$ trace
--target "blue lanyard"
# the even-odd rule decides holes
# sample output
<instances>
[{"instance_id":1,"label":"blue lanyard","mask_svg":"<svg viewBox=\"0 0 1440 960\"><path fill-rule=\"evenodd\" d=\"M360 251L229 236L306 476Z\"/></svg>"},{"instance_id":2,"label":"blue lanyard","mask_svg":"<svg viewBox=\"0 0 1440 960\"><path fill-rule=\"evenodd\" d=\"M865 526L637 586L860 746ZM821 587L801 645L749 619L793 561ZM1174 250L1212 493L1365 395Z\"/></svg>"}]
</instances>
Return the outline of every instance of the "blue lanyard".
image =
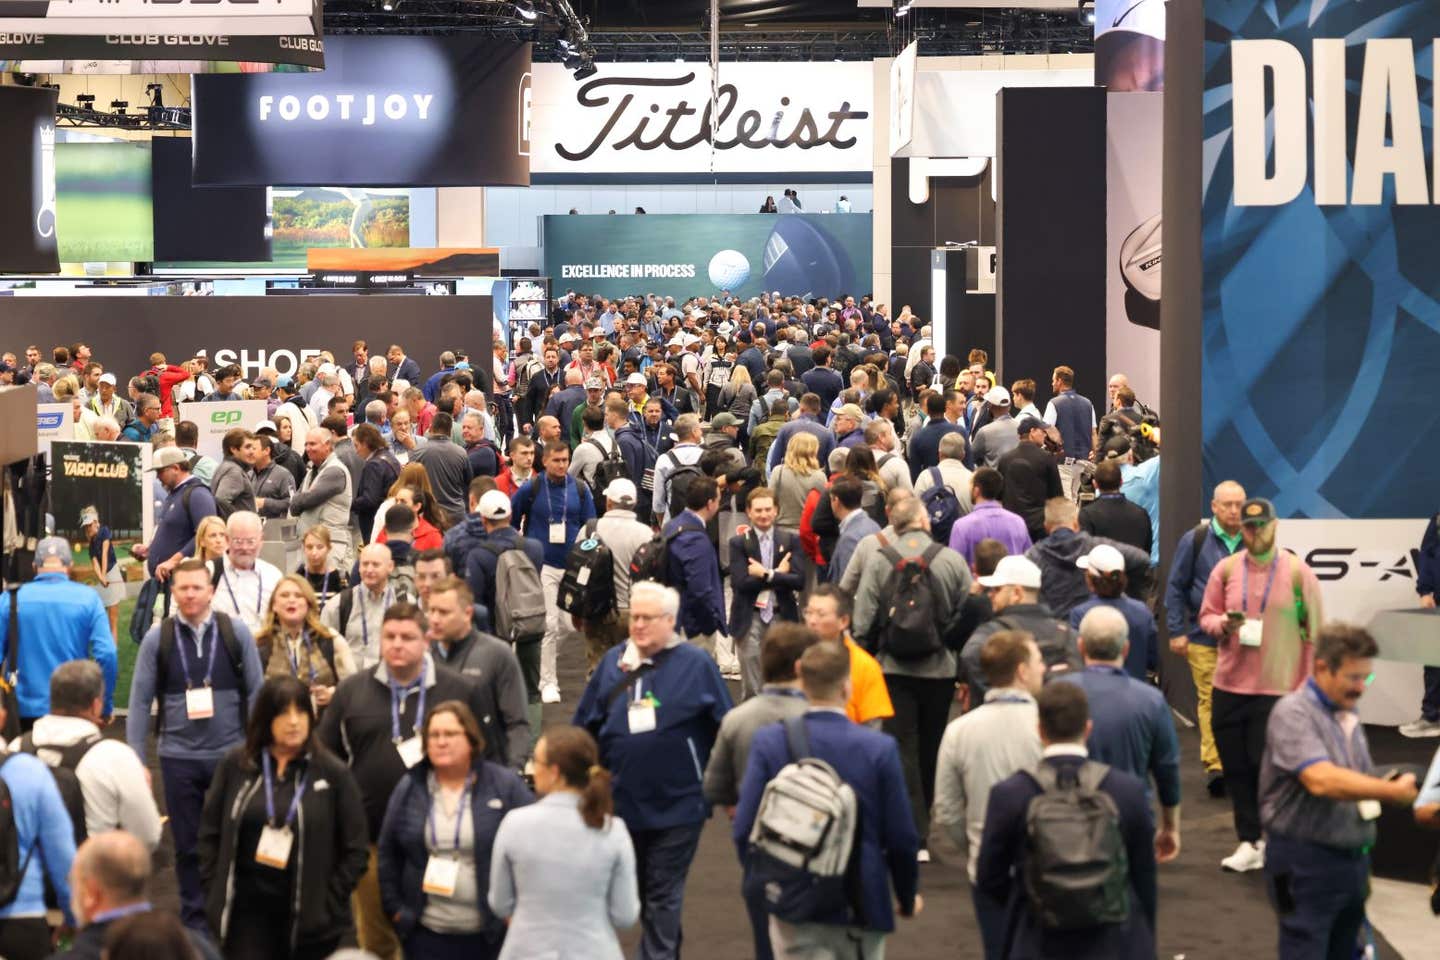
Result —
<instances>
[{"instance_id":1,"label":"blue lanyard","mask_svg":"<svg viewBox=\"0 0 1440 960\"><path fill-rule=\"evenodd\" d=\"M275 819L274 796L274 784L271 766L271 757L268 749L262 751L262 763L266 798L267 823L272 826L289 827L296 817L300 802L307 785L308 773L302 774L297 783L292 800L283 823L277 824Z\"/></svg>"},{"instance_id":2,"label":"blue lanyard","mask_svg":"<svg viewBox=\"0 0 1440 960\"><path fill-rule=\"evenodd\" d=\"M211 686L214 666L214 645L217 626L213 618L200 641L202 646L208 641L208 649L202 651L202 658L208 662L203 684L207 687ZM187 643L185 638L180 638L175 647L180 657L182 669L187 690L192 689L191 671L186 647Z\"/></svg>"},{"instance_id":3,"label":"blue lanyard","mask_svg":"<svg viewBox=\"0 0 1440 960\"><path fill-rule=\"evenodd\" d=\"M363 645L362 649L368 651L368 618L366 614L366 603L365 596L368 589L363 583L355 587L360 609L362 629ZM387 586L382 598L382 611L389 608L394 601L393 588Z\"/></svg>"},{"instance_id":4,"label":"blue lanyard","mask_svg":"<svg viewBox=\"0 0 1440 960\"><path fill-rule=\"evenodd\" d=\"M241 610L228 577L228 572L223 570L224 558L216 561L222 565L222 579L225 584L233 606L238 616ZM257 579L256 617L260 617L263 597L263 578L257 567L255 571Z\"/></svg>"},{"instance_id":5,"label":"blue lanyard","mask_svg":"<svg viewBox=\"0 0 1440 960\"><path fill-rule=\"evenodd\" d=\"M547 474L541 472L541 478L546 490L546 495L548 518L551 523L555 522L551 486ZM562 510L559 522L563 524L567 522L568 512L568 492L569 486L568 479L562 487Z\"/></svg>"},{"instance_id":6,"label":"blue lanyard","mask_svg":"<svg viewBox=\"0 0 1440 960\"><path fill-rule=\"evenodd\" d=\"M1268 606L1268 601L1279 564L1280 556L1277 554L1272 562L1270 571L1266 583L1260 606L1260 616L1263 617ZM1242 570L1242 610L1248 616L1249 595L1248 590L1248 567L1247 558L1242 558L1241 562Z\"/></svg>"},{"instance_id":7,"label":"blue lanyard","mask_svg":"<svg viewBox=\"0 0 1440 960\"><path fill-rule=\"evenodd\" d=\"M137 903L94 914L90 919L90 924L100 924L137 914L149 912L153 909L152 905L148 900Z\"/></svg>"},{"instance_id":8,"label":"blue lanyard","mask_svg":"<svg viewBox=\"0 0 1440 960\"><path fill-rule=\"evenodd\" d=\"M468 799L473 789L476 775L472 772L467 778L456 809L455 828L452 850L457 853L460 849L461 828L465 814L469 806ZM437 796L432 805L428 821L431 847L436 850L440 849L436 832L434 811L439 802L438 795L438 781L437 783Z\"/></svg>"},{"instance_id":9,"label":"blue lanyard","mask_svg":"<svg viewBox=\"0 0 1440 960\"><path fill-rule=\"evenodd\" d=\"M314 663L308 631L302 630L300 641L300 649L309 667L311 686L315 685L317 678L317 670ZM286 641L287 653L294 673L297 679L299 678L299 660L297 654L291 650L288 641Z\"/></svg>"},{"instance_id":10,"label":"blue lanyard","mask_svg":"<svg viewBox=\"0 0 1440 960\"><path fill-rule=\"evenodd\" d=\"M425 692L426 669L423 663L419 679L402 688L391 681L390 685L392 700L392 743L399 744L404 739L400 732L400 722L401 706L410 689L419 686L417 710L411 725L413 734L418 731L419 726L423 723L425 704Z\"/></svg>"}]
</instances>

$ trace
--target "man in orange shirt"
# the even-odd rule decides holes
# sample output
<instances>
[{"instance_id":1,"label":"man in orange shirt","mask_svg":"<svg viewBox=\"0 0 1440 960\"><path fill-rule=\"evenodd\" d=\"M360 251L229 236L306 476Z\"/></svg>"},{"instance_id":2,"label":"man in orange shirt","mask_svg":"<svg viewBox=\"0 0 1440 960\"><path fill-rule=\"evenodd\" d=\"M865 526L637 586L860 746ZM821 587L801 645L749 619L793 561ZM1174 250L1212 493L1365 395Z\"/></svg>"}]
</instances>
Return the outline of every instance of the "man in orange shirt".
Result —
<instances>
[{"instance_id":1,"label":"man in orange shirt","mask_svg":"<svg viewBox=\"0 0 1440 960\"><path fill-rule=\"evenodd\" d=\"M879 729L883 720L894 716L894 711L881 668L876 659L857 645L849 635L852 609L851 597L833 584L818 584L810 593L804 611L805 624L824 641L843 642L850 655L851 695L847 705L847 714L852 721Z\"/></svg>"}]
</instances>

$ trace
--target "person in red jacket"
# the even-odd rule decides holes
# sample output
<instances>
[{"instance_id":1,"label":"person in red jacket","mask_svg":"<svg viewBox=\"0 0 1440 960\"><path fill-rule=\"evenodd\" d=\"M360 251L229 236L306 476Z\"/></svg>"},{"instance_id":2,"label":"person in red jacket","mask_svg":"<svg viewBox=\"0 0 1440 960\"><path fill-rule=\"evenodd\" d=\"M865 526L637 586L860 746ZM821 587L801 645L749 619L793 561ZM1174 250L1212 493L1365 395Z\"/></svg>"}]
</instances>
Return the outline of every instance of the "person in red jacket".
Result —
<instances>
[{"instance_id":1,"label":"person in red jacket","mask_svg":"<svg viewBox=\"0 0 1440 960\"><path fill-rule=\"evenodd\" d=\"M170 417L174 416L172 391L174 386L190 378L191 374L182 367L168 364L163 353L156 352L150 355L153 370L159 380L162 417Z\"/></svg>"}]
</instances>

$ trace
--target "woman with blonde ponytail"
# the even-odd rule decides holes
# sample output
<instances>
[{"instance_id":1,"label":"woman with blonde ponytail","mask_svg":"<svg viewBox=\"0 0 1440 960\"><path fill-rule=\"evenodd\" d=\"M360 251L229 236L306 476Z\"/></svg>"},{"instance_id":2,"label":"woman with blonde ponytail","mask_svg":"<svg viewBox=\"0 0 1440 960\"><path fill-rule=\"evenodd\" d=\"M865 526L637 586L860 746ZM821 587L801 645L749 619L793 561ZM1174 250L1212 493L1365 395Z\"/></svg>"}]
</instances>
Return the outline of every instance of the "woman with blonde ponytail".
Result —
<instances>
[{"instance_id":1,"label":"woman with blonde ponytail","mask_svg":"<svg viewBox=\"0 0 1440 960\"><path fill-rule=\"evenodd\" d=\"M638 920L640 908L633 846L624 822L614 817L610 772L600 765L598 748L592 736L581 727L563 726L549 728L534 747L533 765L538 804L509 811L499 828L492 851L489 904L496 916L512 918L500 960L536 956L606 960L623 960L615 929L630 927Z\"/></svg>"}]
</instances>

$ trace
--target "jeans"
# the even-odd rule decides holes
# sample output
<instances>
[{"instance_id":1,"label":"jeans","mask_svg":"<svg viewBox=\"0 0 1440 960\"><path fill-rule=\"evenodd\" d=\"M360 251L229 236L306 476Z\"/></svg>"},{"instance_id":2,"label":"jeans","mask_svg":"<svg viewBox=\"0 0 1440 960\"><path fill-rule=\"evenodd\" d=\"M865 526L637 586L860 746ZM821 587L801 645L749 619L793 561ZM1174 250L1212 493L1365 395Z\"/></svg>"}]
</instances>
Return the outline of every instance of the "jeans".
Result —
<instances>
[{"instance_id":1,"label":"jeans","mask_svg":"<svg viewBox=\"0 0 1440 960\"><path fill-rule=\"evenodd\" d=\"M1272 835L1267 842L1265 872L1268 895L1279 916L1279 960L1353 960L1360 930L1365 918L1365 902L1368 896L1369 862L1359 851L1343 851Z\"/></svg>"},{"instance_id":2,"label":"jeans","mask_svg":"<svg viewBox=\"0 0 1440 960\"><path fill-rule=\"evenodd\" d=\"M1217 663L1217 651L1216 647L1197 644L1192 641L1188 646L1187 657L1197 695L1197 714L1200 743L1201 762L1207 772L1220 771L1222 767L1213 732L1212 703L1214 690L1213 681Z\"/></svg>"},{"instance_id":3,"label":"jeans","mask_svg":"<svg viewBox=\"0 0 1440 960\"><path fill-rule=\"evenodd\" d=\"M642 936L638 960L678 960L683 937L681 923L684 892L687 873L695 854L704 823L698 823L657 830L633 830L632 834L641 904Z\"/></svg>"},{"instance_id":4,"label":"jeans","mask_svg":"<svg viewBox=\"0 0 1440 960\"><path fill-rule=\"evenodd\" d=\"M929 814L933 802L939 746L947 723L955 686L953 678L925 678L885 673L895 715L884 721L883 729L897 740L913 815L922 848L928 846Z\"/></svg>"},{"instance_id":5,"label":"jeans","mask_svg":"<svg viewBox=\"0 0 1440 960\"><path fill-rule=\"evenodd\" d=\"M1431 722L1440 721L1440 667L1426 666L1423 671L1424 677L1424 692L1421 709L1422 718Z\"/></svg>"},{"instance_id":6,"label":"jeans","mask_svg":"<svg viewBox=\"0 0 1440 960\"><path fill-rule=\"evenodd\" d=\"M1213 727L1215 740L1224 770L1226 790L1232 801L1236 831L1240 840L1254 843L1262 838L1259 805L1259 780L1261 761L1265 745L1268 718L1278 698L1274 696L1236 694L1216 688L1213 698Z\"/></svg>"},{"instance_id":7,"label":"jeans","mask_svg":"<svg viewBox=\"0 0 1440 960\"><path fill-rule=\"evenodd\" d=\"M176 870L181 904L181 918L185 925L202 931L207 930L205 911L205 892L200 879L198 852L198 836L205 796L220 760L197 760L160 757L160 764L166 808L175 845Z\"/></svg>"}]
</instances>

